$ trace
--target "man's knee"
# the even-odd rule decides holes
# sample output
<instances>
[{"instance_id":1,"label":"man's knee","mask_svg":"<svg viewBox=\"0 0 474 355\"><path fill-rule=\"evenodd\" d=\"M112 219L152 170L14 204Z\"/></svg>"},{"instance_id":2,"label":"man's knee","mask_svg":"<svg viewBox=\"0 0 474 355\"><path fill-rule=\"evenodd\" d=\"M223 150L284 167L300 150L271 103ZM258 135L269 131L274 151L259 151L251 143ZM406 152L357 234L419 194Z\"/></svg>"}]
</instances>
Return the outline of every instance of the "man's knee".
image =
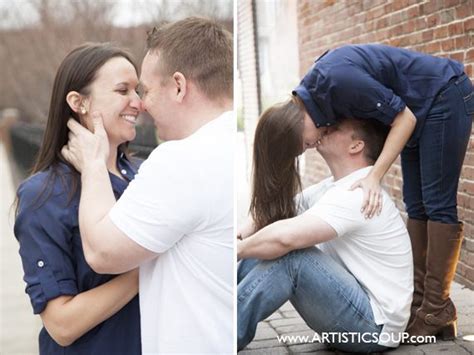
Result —
<instances>
[{"instance_id":1,"label":"man's knee","mask_svg":"<svg viewBox=\"0 0 474 355\"><path fill-rule=\"evenodd\" d=\"M295 250L288 254L289 256L294 258L307 257L319 257L324 254L318 247L314 246L315 247L310 247L308 248Z\"/></svg>"}]
</instances>

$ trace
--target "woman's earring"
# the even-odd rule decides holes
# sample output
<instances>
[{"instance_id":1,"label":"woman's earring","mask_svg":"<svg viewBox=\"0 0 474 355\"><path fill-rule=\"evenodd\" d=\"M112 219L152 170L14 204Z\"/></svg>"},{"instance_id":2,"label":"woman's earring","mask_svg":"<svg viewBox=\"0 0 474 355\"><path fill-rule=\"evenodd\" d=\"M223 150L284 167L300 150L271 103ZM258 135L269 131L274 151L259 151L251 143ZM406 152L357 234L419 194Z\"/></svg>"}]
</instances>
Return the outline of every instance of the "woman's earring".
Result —
<instances>
[{"instance_id":1,"label":"woman's earring","mask_svg":"<svg viewBox=\"0 0 474 355\"><path fill-rule=\"evenodd\" d=\"M84 114L88 113L87 112L87 111L83 106L81 109L81 113Z\"/></svg>"}]
</instances>

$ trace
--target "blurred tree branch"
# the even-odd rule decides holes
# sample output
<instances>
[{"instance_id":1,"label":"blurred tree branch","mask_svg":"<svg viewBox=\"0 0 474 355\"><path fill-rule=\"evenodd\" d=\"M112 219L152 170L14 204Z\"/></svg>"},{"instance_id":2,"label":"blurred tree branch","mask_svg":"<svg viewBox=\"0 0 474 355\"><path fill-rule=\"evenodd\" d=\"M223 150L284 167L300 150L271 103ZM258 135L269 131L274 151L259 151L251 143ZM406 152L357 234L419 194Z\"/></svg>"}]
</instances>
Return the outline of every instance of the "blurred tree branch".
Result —
<instances>
[{"instance_id":1,"label":"blurred tree branch","mask_svg":"<svg viewBox=\"0 0 474 355\"><path fill-rule=\"evenodd\" d=\"M47 116L51 92L55 74L60 63L67 53L75 47L85 42L113 42L130 50L139 64L144 55L146 31L165 20L172 20L193 15L200 15L221 20L231 32L233 7L232 0L183 0L179 2L175 0L128 0L129 18L135 20L130 28L118 27L113 24L118 15L120 2L108 0L24 0L20 1L10 0L1 0L7 4L0 8L0 23L9 25L0 27L0 99L0 110L9 107L14 107L20 110L22 119L45 122Z\"/></svg>"}]
</instances>

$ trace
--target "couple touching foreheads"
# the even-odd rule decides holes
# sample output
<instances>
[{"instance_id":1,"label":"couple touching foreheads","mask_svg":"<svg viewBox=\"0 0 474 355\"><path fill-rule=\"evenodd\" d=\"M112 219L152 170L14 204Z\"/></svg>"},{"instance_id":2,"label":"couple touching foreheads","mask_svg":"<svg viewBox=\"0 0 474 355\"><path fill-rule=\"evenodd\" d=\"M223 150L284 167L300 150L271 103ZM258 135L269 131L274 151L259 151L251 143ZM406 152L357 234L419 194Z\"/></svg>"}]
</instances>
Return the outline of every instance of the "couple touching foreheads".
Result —
<instances>
[{"instance_id":1,"label":"couple touching foreheads","mask_svg":"<svg viewBox=\"0 0 474 355\"><path fill-rule=\"evenodd\" d=\"M139 81L137 65L126 51L110 44L86 44L72 50L61 63L55 78L44 139L32 175L19 186L15 234L19 242L28 294L35 314L40 314L44 325L39 336L40 354L232 353L233 347L233 143L235 124L233 111L233 47L231 34L213 21L197 18L188 18L161 26L150 32L147 41L147 53L143 61ZM143 163L130 157L127 143L135 139L137 115L145 109L153 118L162 142ZM142 98L136 93L139 82L143 88Z\"/></svg>"},{"instance_id":2,"label":"couple touching foreheads","mask_svg":"<svg viewBox=\"0 0 474 355\"><path fill-rule=\"evenodd\" d=\"M196 17L163 25L150 32L140 74L129 53L110 44L86 44L72 50L61 63L54 82L45 134L32 175L19 186L15 233L19 242L26 286L35 314L40 314L44 325L39 337L40 354L233 353L234 167L235 118L233 112L233 47L231 34L214 22ZM398 346L401 334L452 337L456 334L456 310L449 296L462 240L462 224L457 220L456 197L459 177L470 134L474 104L472 85L459 62L392 47L374 44L341 46L320 56L287 102L271 107L260 117L254 141L254 174L249 223L239 229L237 286L238 348L243 349L254 337L257 324L289 300L314 332L340 334L328 342L335 348L353 352L381 351ZM137 117L144 109L152 116L162 142L143 163L131 157L127 144L135 138ZM332 176L302 191L297 157L308 148L316 148L328 164ZM382 178L400 153L403 176L403 194L408 218L406 226L389 195L380 188ZM136 91L140 84L143 92L140 98Z\"/></svg>"}]
</instances>

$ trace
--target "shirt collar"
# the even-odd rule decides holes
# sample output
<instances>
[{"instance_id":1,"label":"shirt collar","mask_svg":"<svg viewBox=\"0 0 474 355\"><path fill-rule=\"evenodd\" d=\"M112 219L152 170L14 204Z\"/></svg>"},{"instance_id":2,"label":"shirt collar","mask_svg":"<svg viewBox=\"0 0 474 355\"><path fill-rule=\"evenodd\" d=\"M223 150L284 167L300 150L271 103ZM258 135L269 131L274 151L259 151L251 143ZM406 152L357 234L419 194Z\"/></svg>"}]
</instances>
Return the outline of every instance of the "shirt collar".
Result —
<instances>
[{"instance_id":1,"label":"shirt collar","mask_svg":"<svg viewBox=\"0 0 474 355\"><path fill-rule=\"evenodd\" d=\"M233 120L233 111L225 111L223 112L213 119L209 121L202 126L195 132L192 134L194 134L202 130L203 131L212 127L215 125L221 124L221 122L224 122L228 120Z\"/></svg>"},{"instance_id":2,"label":"shirt collar","mask_svg":"<svg viewBox=\"0 0 474 355\"><path fill-rule=\"evenodd\" d=\"M117 166L124 179L122 179L115 175L109 172L109 176L111 183L113 191L117 198L121 195L130 182L134 178L137 171L137 165L132 162L128 160L123 152L118 152Z\"/></svg>"},{"instance_id":3,"label":"shirt collar","mask_svg":"<svg viewBox=\"0 0 474 355\"><path fill-rule=\"evenodd\" d=\"M134 163L129 161L123 152L120 152L119 155L117 162L117 167L121 170L126 170L128 174L125 174L125 177L129 180L131 180L137 172L137 167Z\"/></svg>"},{"instance_id":4,"label":"shirt collar","mask_svg":"<svg viewBox=\"0 0 474 355\"><path fill-rule=\"evenodd\" d=\"M367 176L373 166L371 165L366 167L356 170L340 179L336 181L334 181L334 177L331 177L331 181L330 182L333 186L337 186L343 188L350 188L351 185L358 180L363 178Z\"/></svg>"}]
</instances>

